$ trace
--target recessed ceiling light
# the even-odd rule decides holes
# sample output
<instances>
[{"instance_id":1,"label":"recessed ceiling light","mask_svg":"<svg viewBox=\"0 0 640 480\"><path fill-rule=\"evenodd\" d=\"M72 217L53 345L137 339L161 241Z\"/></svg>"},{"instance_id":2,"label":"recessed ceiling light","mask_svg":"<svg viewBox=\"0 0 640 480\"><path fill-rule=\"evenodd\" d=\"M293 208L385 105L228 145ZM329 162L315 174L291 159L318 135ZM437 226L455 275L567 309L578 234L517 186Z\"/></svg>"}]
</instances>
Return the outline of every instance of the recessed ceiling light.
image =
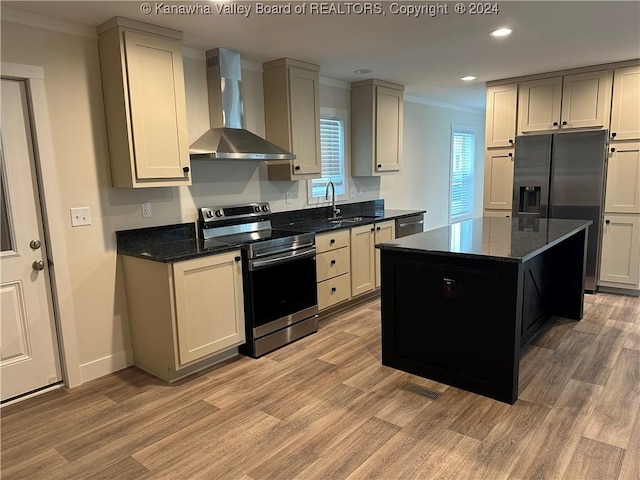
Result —
<instances>
[{"instance_id":1,"label":"recessed ceiling light","mask_svg":"<svg viewBox=\"0 0 640 480\"><path fill-rule=\"evenodd\" d=\"M465 77L461 77L460 80L465 81L472 81L476 79L478 77L474 76L463 76Z\"/></svg>"},{"instance_id":2,"label":"recessed ceiling light","mask_svg":"<svg viewBox=\"0 0 640 480\"><path fill-rule=\"evenodd\" d=\"M359 75L369 74L373 72L372 71L371 69L364 68L366 69L359 69L354 72L355 73Z\"/></svg>"},{"instance_id":3,"label":"recessed ceiling light","mask_svg":"<svg viewBox=\"0 0 640 480\"><path fill-rule=\"evenodd\" d=\"M508 28L500 28L490 33L491 36L498 37L502 37L510 35L512 32L512 30Z\"/></svg>"}]
</instances>

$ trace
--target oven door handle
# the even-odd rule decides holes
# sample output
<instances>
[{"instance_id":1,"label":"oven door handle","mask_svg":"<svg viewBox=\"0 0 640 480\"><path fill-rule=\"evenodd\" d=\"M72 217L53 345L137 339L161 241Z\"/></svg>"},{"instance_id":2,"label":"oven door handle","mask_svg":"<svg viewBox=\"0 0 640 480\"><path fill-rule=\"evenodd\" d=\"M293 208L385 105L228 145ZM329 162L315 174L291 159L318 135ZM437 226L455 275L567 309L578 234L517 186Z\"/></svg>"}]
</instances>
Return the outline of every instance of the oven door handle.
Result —
<instances>
[{"instance_id":1,"label":"oven door handle","mask_svg":"<svg viewBox=\"0 0 640 480\"><path fill-rule=\"evenodd\" d=\"M249 271L253 271L275 265L305 258L311 257L316 255L316 246L308 248L295 250L290 252L286 252L270 258L258 260L250 260L248 263L248 267Z\"/></svg>"}]
</instances>

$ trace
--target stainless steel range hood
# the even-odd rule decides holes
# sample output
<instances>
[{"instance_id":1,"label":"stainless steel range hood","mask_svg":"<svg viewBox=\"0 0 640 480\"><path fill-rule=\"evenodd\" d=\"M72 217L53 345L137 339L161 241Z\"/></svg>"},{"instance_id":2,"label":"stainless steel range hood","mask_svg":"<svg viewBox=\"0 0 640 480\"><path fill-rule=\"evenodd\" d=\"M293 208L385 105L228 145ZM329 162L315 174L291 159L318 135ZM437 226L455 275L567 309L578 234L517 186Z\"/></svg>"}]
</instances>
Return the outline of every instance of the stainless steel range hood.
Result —
<instances>
[{"instance_id":1,"label":"stainless steel range hood","mask_svg":"<svg viewBox=\"0 0 640 480\"><path fill-rule=\"evenodd\" d=\"M241 90L241 66L239 53L230 49L218 48L206 52L207 62L207 76L210 122L211 129L204 134L190 146L190 159L223 159L246 160L292 160L296 158L294 154L244 129L244 114Z\"/></svg>"}]
</instances>

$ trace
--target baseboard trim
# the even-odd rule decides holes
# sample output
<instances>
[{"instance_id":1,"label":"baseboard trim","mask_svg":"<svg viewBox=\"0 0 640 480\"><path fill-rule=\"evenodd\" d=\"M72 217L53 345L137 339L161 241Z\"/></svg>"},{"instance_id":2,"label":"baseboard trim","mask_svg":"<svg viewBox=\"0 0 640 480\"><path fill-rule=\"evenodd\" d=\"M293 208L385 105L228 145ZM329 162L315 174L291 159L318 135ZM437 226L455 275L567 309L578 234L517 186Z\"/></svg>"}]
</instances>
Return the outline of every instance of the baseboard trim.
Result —
<instances>
[{"instance_id":1,"label":"baseboard trim","mask_svg":"<svg viewBox=\"0 0 640 480\"><path fill-rule=\"evenodd\" d=\"M133 365L133 354L131 350L127 350L118 352L112 355L101 358L85 364L80 365L80 370L81 382L84 383L95 379L118 371Z\"/></svg>"},{"instance_id":2,"label":"baseboard trim","mask_svg":"<svg viewBox=\"0 0 640 480\"><path fill-rule=\"evenodd\" d=\"M640 297L640 290L613 287L605 285L600 285L598 288L598 292L622 295L636 297Z\"/></svg>"}]
</instances>

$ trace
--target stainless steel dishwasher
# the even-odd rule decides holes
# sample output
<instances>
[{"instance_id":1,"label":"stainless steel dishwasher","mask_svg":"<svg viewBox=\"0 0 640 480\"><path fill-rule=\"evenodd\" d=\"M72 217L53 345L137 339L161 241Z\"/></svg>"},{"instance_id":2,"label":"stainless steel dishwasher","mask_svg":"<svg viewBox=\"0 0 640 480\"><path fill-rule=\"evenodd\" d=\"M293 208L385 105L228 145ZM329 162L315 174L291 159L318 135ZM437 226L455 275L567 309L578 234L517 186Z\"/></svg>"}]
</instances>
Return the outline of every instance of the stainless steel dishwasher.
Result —
<instances>
[{"instance_id":1,"label":"stainless steel dishwasher","mask_svg":"<svg viewBox=\"0 0 640 480\"><path fill-rule=\"evenodd\" d=\"M397 218L395 226L396 234L396 238L404 237L407 236L422 232L423 230L424 221L423 214L421 213L419 214L413 215L405 217Z\"/></svg>"}]
</instances>

